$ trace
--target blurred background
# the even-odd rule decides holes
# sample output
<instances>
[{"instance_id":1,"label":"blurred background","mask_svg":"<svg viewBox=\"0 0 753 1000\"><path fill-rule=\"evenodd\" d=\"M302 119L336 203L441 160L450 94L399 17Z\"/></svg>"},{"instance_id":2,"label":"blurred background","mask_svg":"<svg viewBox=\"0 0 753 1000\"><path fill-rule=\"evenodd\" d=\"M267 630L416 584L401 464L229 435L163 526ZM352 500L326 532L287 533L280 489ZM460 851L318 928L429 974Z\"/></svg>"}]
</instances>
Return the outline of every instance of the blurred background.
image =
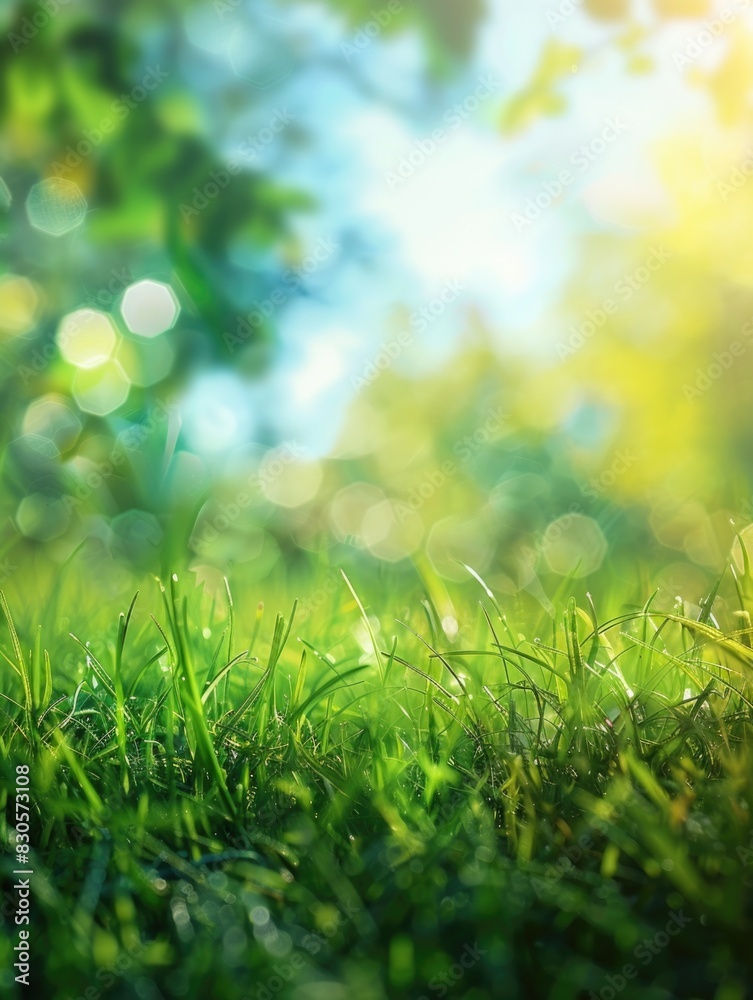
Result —
<instances>
[{"instance_id":1,"label":"blurred background","mask_svg":"<svg viewBox=\"0 0 753 1000\"><path fill-rule=\"evenodd\" d=\"M32 2L7 2L0 9L0 382L2 386L0 586L10 590L74 564L98 594L120 598L148 573L188 572L212 595L227 576L260 589L318 578L304 616L325 602L341 565L443 588L468 580L467 563L500 595L524 595L547 611L560 580L575 579L588 589L626 583L639 595L698 602L725 565L736 537L753 519L751 392L753 385L753 102L753 17L749 0L419 0Z\"/></svg>"}]
</instances>

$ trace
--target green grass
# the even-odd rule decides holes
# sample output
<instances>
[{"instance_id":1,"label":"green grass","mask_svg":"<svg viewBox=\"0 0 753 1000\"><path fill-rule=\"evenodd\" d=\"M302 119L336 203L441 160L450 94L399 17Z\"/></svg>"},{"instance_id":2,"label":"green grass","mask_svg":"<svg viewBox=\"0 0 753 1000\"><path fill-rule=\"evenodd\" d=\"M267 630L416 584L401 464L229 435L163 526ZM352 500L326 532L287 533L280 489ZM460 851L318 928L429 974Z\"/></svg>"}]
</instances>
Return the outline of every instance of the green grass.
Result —
<instances>
[{"instance_id":1,"label":"green grass","mask_svg":"<svg viewBox=\"0 0 753 1000\"><path fill-rule=\"evenodd\" d=\"M362 596L369 582L343 578L317 612L269 617L254 601L185 591L176 580L150 585L106 628L108 607L61 597L42 603L41 622L3 598L0 728L5 888L0 945L0 991L3 997L172 998L336 1000L398 998L484 998L679 997L736 1000L748 995L753 851L751 720L750 572L729 573L697 614L677 608L616 606L599 619L589 596L562 591L555 619L514 601L502 607L479 580L453 599L435 579L415 595L405 585L390 609ZM13 984L13 788L17 763L32 768L32 992Z\"/></svg>"}]
</instances>

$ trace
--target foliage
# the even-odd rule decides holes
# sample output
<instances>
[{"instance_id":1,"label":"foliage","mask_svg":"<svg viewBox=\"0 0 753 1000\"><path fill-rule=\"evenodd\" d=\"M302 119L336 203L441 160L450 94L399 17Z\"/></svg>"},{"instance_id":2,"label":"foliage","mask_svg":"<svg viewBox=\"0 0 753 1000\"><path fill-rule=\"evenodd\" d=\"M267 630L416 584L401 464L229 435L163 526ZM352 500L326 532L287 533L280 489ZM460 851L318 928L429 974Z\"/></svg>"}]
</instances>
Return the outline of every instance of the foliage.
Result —
<instances>
[{"instance_id":1,"label":"foliage","mask_svg":"<svg viewBox=\"0 0 753 1000\"><path fill-rule=\"evenodd\" d=\"M54 609L44 616L31 654L27 629L6 658L2 738L4 803L10 803L15 763L28 760L33 778L34 946L46 959L34 972L50 1000L83 994L92 984L103 997L160 995L229 997L350 995L357 990L369 997L457 996L478 999L499 995L577 998L603 989L632 962L636 977L626 980L625 997L743 997L748 973L750 817L750 628L728 632L716 628L711 595L699 620L646 607L596 620L594 606L567 600L548 631L525 632L486 592L477 611L464 604L458 630L428 595L399 625L366 612L347 578L336 591L337 608L298 630L294 610L270 627L242 601L187 600L176 580L161 590L162 610L140 595L107 636L96 636L106 614L92 614L70 661L61 660L64 639L56 637L44 675ZM2 967L10 969L11 927L5 922ZM6 971L5 996L17 995ZM750 587L738 573L742 601Z\"/></svg>"}]
</instances>

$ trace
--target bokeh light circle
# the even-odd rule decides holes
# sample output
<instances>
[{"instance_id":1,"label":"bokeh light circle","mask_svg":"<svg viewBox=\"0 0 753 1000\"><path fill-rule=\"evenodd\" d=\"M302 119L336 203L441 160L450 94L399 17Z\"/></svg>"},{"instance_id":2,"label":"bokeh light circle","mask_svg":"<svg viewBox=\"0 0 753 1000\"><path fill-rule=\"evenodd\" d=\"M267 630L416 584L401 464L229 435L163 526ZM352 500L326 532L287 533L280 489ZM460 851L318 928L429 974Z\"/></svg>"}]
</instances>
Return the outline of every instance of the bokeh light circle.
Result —
<instances>
[{"instance_id":1,"label":"bokeh light circle","mask_svg":"<svg viewBox=\"0 0 753 1000\"><path fill-rule=\"evenodd\" d=\"M24 433L50 441L54 444L59 453L63 453L74 446L82 430L82 422L66 398L56 394L48 394L33 401L28 407L25 413L22 426Z\"/></svg>"},{"instance_id":2,"label":"bokeh light circle","mask_svg":"<svg viewBox=\"0 0 753 1000\"><path fill-rule=\"evenodd\" d=\"M40 492L34 492L21 500L16 515L16 523L21 534L36 541L49 541L63 534L67 529L70 522L70 514L62 500Z\"/></svg>"},{"instance_id":3,"label":"bokeh light circle","mask_svg":"<svg viewBox=\"0 0 753 1000\"><path fill-rule=\"evenodd\" d=\"M143 388L153 386L165 379L171 372L175 359L175 349L168 339L161 337L154 339L142 339L137 342L132 340L123 340L117 350L116 358L132 385Z\"/></svg>"},{"instance_id":4,"label":"bokeh light circle","mask_svg":"<svg viewBox=\"0 0 753 1000\"><path fill-rule=\"evenodd\" d=\"M26 211L29 222L35 228L50 235L58 237L78 227L84 220L87 209L87 203L76 184L71 181L58 177L51 177L33 186L30 191L26 201Z\"/></svg>"},{"instance_id":5,"label":"bokeh light circle","mask_svg":"<svg viewBox=\"0 0 753 1000\"><path fill-rule=\"evenodd\" d=\"M296 460L286 462L273 456L263 465L260 474L261 489L267 499L279 506L290 508L298 507L312 500L319 491L323 477L322 464L314 460L308 462Z\"/></svg>"},{"instance_id":6,"label":"bokeh light circle","mask_svg":"<svg viewBox=\"0 0 753 1000\"><path fill-rule=\"evenodd\" d=\"M119 309L128 328L134 334L145 337L155 337L173 327L178 316L180 307L174 292L167 284L146 278L130 286L125 292Z\"/></svg>"},{"instance_id":7,"label":"bokeh light circle","mask_svg":"<svg viewBox=\"0 0 753 1000\"><path fill-rule=\"evenodd\" d=\"M93 309L86 308L77 310L64 317L58 328L56 339L61 354L65 360L79 368L88 369L101 365L111 357L116 347L118 336L112 319L104 313Z\"/></svg>"},{"instance_id":8,"label":"bokeh light circle","mask_svg":"<svg viewBox=\"0 0 753 1000\"><path fill-rule=\"evenodd\" d=\"M37 289L29 279L11 274L7 274L0 278L0 332L11 335L20 335L29 331L36 323L39 311L40 299Z\"/></svg>"},{"instance_id":9,"label":"bokeh light circle","mask_svg":"<svg viewBox=\"0 0 753 1000\"><path fill-rule=\"evenodd\" d=\"M82 368L77 371L73 381L72 392L79 409L92 415L105 416L115 411L127 400L130 389L130 382L120 366L112 359L97 367L86 369Z\"/></svg>"},{"instance_id":10,"label":"bokeh light circle","mask_svg":"<svg viewBox=\"0 0 753 1000\"><path fill-rule=\"evenodd\" d=\"M563 576L572 575L576 578L583 578L599 569L606 555L608 546L600 527L593 519L579 513L570 513L556 519L549 524L542 538L541 547L542 553L547 564L552 571Z\"/></svg>"}]
</instances>

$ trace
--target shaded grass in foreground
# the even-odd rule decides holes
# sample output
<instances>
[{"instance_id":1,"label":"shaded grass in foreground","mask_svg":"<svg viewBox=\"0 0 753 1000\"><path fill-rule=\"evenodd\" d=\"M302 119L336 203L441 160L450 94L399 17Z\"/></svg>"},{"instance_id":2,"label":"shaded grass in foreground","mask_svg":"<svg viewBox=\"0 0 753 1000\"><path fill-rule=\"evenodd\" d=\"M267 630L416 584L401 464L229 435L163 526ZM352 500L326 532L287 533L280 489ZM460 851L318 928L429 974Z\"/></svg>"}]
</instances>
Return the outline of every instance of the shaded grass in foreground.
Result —
<instances>
[{"instance_id":1,"label":"shaded grass in foreground","mask_svg":"<svg viewBox=\"0 0 753 1000\"><path fill-rule=\"evenodd\" d=\"M521 637L490 596L456 628L428 599L402 627L378 625L351 589L343 618L312 620L299 634L293 618L278 617L271 631L259 611L248 616L186 599L173 578L146 615L143 596L121 615L118 629L94 653L84 634L67 641L78 655L47 654L41 631L17 638L8 606L3 651L2 751L6 905L10 900L14 765L28 761L32 775L33 994L57 1000L100 997L361 998L614 997L708 997L730 1000L747 995L753 849L749 634L717 628L709 598L698 620L646 608L597 624L595 611L570 604L545 636ZM0 985L4 996L21 996L11 974L16 930L5 904L0 942ZM746 626L746 574L736 582Z\"/></svg>"}]
</instances>

